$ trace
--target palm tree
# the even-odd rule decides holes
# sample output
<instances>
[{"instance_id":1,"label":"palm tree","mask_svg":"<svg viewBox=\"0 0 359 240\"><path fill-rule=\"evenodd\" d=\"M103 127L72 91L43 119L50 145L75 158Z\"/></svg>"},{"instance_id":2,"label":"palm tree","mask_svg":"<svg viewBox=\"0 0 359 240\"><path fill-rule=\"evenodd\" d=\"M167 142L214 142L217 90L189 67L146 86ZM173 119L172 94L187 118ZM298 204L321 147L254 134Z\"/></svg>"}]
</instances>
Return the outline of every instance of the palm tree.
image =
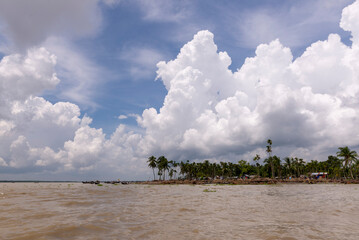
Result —
<instances>
[{"instance_id":1,"label":"palm tree","mask_svg":"<svg viewBox=\"0 0 359 240\"><path fill-rule=\"evenodd\" d=\"M228 164L227 162L222 162L221 160L220 164L222 172L222 175L223 179L227 178L229 174L228 175L229 171Z\"/></svg>"},{"instance_id":2,"label":"palm tree","mask_svg":"<svg viewBox=\"0 0 359 240\"><path fill-rule=\"evenodd\" d=\"M270 139L267 140L268 145L265 147L267 148L266 151L268 153L269 157L267 162L270 163L272 174L272 178L274 178L274 162L271 155L272 151L272 140Z\"/></svg>"},{"instance_id":3,"label":"palm tree","mask_svg":"<svg viewBox=\"0 0 359 240\"><path fill-rule=\"evenodd\" d=\"M174 173L174 169L171 168L169 172L170 181L171 180L172 180L173 175Z\"/></svg>"},{"instance_id":4,"label":"palm tree","mask_svg":"<svg viewBox=\"0 0 359 240\"><path fill-rule=\"evenodd\" d=\"M158 168L161 173L162 173L162 169L163 171L163 180L165 180L165 174L166 170L170 169L169 168L169 163L167 159L168 158L163 157L165 156L160 156L157 160Z\"/></svg>"},{"instance_id":5,"label":"palm tree","mask_svg":"<svg viewBox=\"0 0 359 240\"><path fill-rule=\"evenodd\" d=\"M352 169L351 165L352 165L353 160L356 160L356 157L359 155L355 152L357 151L351 151L348 146L344 147L340 147L337 149L341 150L337 152L337 156L339 157L343 157L342 161L344 162L344 166L346 170L349 166L349 171L351 175L352 178L354 178L353 176Z\"/></svg>"},{"instance_id":6,"label":"palm tree","mask_svg":"<svg viewBox=\"0 0 359 240\"><path fill-rule=\"evenodd\" d=\"M270 155L268 156L271 156L272 150L271 145L272 147L272 140L270 139L267 140L268 145L266 146L267 148L266 152Z\"/></svg>"},{"instance_id":7,"label":"palm tree","mask_svg":"<svg viewBox=\"0 0 359 240\"><path fill-rule=\"evenodd\" d=\"M307 164L307 172L312 172L310 173L317 172L318 172L319 166L319 162L316 160L312 160L308 163Z\"/></svg>"},{"instance_id":8,"label":"palm tree","mask_svg":"<svg viewBox=\"0 0 359 240\"><path fill-rule=\"evenodd\" d=\"M292 165L292 160L294 160L288 157L287 157L285 158L284 159L284 167L286 171L287 177L293 176L292 175L292 170L293 166Z\"/></svg>"},{"instance_id":9,"label":"palm tree","mask_svg":"<svg viewBox=\"0 0 359 240\"><path fill-rule=\"evenodd\" d=\"M210 167L211 171L210 169L212 178L213 179L217 178L216 177L216 172L217 164L216 163L212 163L211 165L210 163Z\"/></svg>"},{"instance_id":10,"label":"palm tree","mask_svg":"<svg viewBox=\"0 0 359 240\"><path fill-rule=\"evenodd\" d=\"M256 155L253 159L253 161L256 163L257 173L258 178L260 174L259 173L259 169L260 163L259 165L260 155L256 154Z\"/></svg>"},{"instance_id":11,"label":"palm tree","mask_svg":"<svg viewBox=\"0 0 359 240\"><path fill-rule=\"evenodd\" d=\"M248 162L244 160L240 160L239 162L238 160L238 165L240 169L242 177L243 176L246 174L249 174L250 172L251 167L249 163Z\"/></svg>"},{"instance_id":12,"label":"palm tree","mask_svg":"<svg viewBox=\"0 0 359 240\"><path fill-rule=\"evenodd\" d=\"M281 162L280 158L275 155L272 158L273 166L274 164L275 169L277 169L277 177L278 175L280 179L282 175L280 174L282 173Z\"/></svg>"},{"instance_id":13,"label":"palm tree","mask_svg":"<svg viewBox=\"0 0 359 240\"><path fill-rule=\"evenodd\" d=\"M295 157L296 158L292 159L292 163L294 167L294 168L296 171L296 177L300 177L301 173L302 174L305 167L305 163L303 159Z\"/></svg>"},{"instance_id":14,"label":"palm tree","mask_svg":"<svg viewBox=\"0 0 359 240\"><path fill-rule=\"evenodd\" d=\"M149 157L147 163L148 161L148 167L152 168L153 169L154 181L155 179L155 172L154 170L157 166L156 157L152 156Z\"/></svg>"},{"instance_id":15,"label":"palm tree","mask_svg":"<svg viewBox=\"0 0 359 240\"><path fill-rule=\"evenodd\" d=\"M340 178L342 173L341 169L342 167L342 162L338 157L334 156L328 156L328 160L323 163L326 163L326 168L330 177ZM319 164L323 164L322 162Z\"/></svg>"},{"instance_id":16,"label":"palm tree","mask_svg":"<svg viewBox=\"0 0 359 240\"><path fill-rule=\"evenodd\" d=\"M184 178L187 171L186 170L186 165L182 160L179 164L180 168L180 173L178 174L182 175L183 179Z\"/></svg>"},{"instance_id":17,"label":"palm tree","mask_svg":"<svg viewBox=\"0 0 359 240\"><path fill-rule=\"evenodd\" d=\"M358 178L359 165L359 161L356 161L353 165L355 176L355 178Z\"/></svg>"},{"instance_id":18,"label":"palm tree","mask_svg":"<svg viewBox=\"0 0 359 240\"><path fill-rule=\"evenodd\" d=\"M205 178L206 176L206 178L210 177L211 173L210 163L209 160L205 160L202 164L202 168L201 170Z\"/></svg>"},{"instance_id":19,"label":"palm tree","mask_svg":"<svg viewBox=\"0 0 359 240\"><path fill-rule=\"evenodd\" d=\"M179 164L175 161L173 160L172 160L168 162L170 166L169 177L170 175L171 179L172 179L173 174L176 179L176 176L177 171L176 169Z\"/></svg>"},{"instance_id":20,"label":"palm tree","mask_svg":"<svg viewBox=\"0 0 359 240\"><path fill-rule=\"evenodd\" d=\"M298 161L298 165L300 173L301 174L303 174L305 168L305 164L306 164L302 158L301 157Z\"/></svg>"},{"instance_id":21,"label":"palm tree","mask_svg":"<svg viewBox=\"0 0 359 240\"><path fill-rule=\"evenodd\" d=\"M191 163L190 165L189 160L188 160L185 162L181 161L179 165L180 167L180 174L185 178L189 180L190 180L192 176L191 175L192 170L191 169Z\"/></svg>"}]
</instances>

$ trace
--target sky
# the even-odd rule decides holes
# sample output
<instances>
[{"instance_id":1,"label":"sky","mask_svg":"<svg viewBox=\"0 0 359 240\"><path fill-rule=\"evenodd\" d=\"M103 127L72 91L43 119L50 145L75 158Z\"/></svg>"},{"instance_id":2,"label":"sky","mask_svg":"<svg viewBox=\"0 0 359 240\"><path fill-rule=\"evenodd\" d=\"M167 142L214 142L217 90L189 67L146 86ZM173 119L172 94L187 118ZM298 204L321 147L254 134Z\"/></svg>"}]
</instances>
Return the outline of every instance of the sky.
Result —
<instances>
[{"instance_id":1,"label":"sky","mask_svg":"<svg viewBox=\"0 0 359 240\"><path fill-rule=\"evenodd\" d=\"M312 0L292 1L280 0L244 1L187 0L178 1L162 0L62 0L1 0L0 5L0 180L111 180L115 179L146 180L151 178L152 171L146 164L147 157L165 155L169 160L184 161L200 161L207 159L214 162L247 160L251 162L256 153L264 159L266 142L270 138L273 142L273 153L280 157L299 157L305 160L326 160L328 155L335 155L338 147L347 146L359 152L359 29L359 0Z\"/></svg>"}]
</instances>

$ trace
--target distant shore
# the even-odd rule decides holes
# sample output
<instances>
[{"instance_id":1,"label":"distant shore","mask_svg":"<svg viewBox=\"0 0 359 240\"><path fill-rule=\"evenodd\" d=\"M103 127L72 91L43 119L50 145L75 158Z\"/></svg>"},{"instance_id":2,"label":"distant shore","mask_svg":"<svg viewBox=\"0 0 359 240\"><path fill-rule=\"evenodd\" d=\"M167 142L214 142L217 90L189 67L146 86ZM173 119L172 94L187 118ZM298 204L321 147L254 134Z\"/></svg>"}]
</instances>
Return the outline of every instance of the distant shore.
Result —
<instances>
[{"instance_id":1,"label":"distant shore","mask_svg":"<svg viewBox=\"0 0 359 240\"><path fill-rule=\"evenodd\" d=\"M164 184L196 184L200 185L209 184L220 184L241 185L252 185L283 184L325 184L329 183L346 184L359 184L359 179L305 179L301 178L285 179L258 178L257 178L253 179L225 179L203 180L161 180L137 182L137 184L163 185Z\"/></svg>"},{"instance_id":2,"label":"distant shore","mask_svg":"<svg viewBox=\"0 0 359 240\"><path fill-rule=\"evenodd\" d=\"M282 179L260 178L256 178L252 179L220 179L198 180L172 180L138 181L96 181L82 182L82 183L101 184L134 184L157 185L177 185L175 184L191 185L220 184L227 185L259 185L282 184L359 184L359 179L316 179L302 178ZM2 180L0 183L81 183L80 181L23 181L16 181Z\"/></svg>"}]
</instances>

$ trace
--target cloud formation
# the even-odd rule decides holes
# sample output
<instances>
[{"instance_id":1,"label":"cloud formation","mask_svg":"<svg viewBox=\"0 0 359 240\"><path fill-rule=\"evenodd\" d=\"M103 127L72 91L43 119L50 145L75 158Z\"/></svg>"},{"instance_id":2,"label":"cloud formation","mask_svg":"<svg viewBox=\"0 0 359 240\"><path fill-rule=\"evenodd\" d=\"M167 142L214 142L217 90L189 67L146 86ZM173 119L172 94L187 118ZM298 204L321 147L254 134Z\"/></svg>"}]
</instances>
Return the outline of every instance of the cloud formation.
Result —
<instances>
[{"instance_id":1,"label":"cloud formation","mask_svg":"<svg viewBox=\"0 0 359 240\"><path fill-rule=\"evenodd\" d=\"M53 104L40 97L35 96L46 90L54 88L59 82L54 69L56 62L56 57L43 48L29 50L26 56L22 56L18 54L10 55L3 58L0 63L0 67L1 117L1 153L8 165L14 167L30 165L28 153L26 150L30 145L38 147L50 147L56 149L60 147L68 139L73 137L73 133L81 122L80 115L80 109L76 105L69 103L61 102Z\"/></svg>"},{"instance_id":2,"label":"cloud formation","mask_svg":"<svg viewBox=\"0 0 359 240\"><path fill-rule=\"evenodd\" d=\"M119 59L126 62L130 65L128 71L132 77L132 79L138 80L150 76L155 75L156 65L160 60L164 59L164 55L155 49L139 47L134 47L130 48L127 48L119 54Z\"/></svg>"},{"instance_id":3,"label":"cloud formation","mask_svg":"<svg viewBox=\"0 0 359 240\"><path fill-rule=\"evenodd\" d=\"M104 82L107 74L108 74L103 68L99 66L86 56L85 56L72 44L64 39L50 37L44 43L44 47L57 56L56 72L61 80L61 84L59 88L52 92L52 94L57 96L58 98L73 102L84 108L95 108L98 106L94 98L99 95L99 89Z\"/></svg>"},{"instance_id":4,"label":"cloud formation","mask_svg":"<svg viewBox=\"0 0 359 240\"><path fill-rule=\"evenodd\" d=\"M43 48L29 50L25 56L18 54L10 55L3 58L0 63L0 105L1 109L0 126L0 173L6 174L15 173L25 174L31 172L33 178L46 171L51 171L54 176L69 172L73 173L72 179L79 179L77 174L88 173L97 174L102 172L102 177L118 177L119 172L125 174L127 170L139 165L137 162L143 158L136 157L140 151L138 143L142 137L138 134L126 131L124 126L119 126L108 140L102 130L90 127L92 119L86 116L81 116L80 108L75 104L67 102L58 102L54 104L36 95L41 95L45 91L53 88L60 82L55 73L56 57ZM133 163L129 166L125 165L128 161ZM53 176L47 176L50 180Z\"/></svg>"},{"instance_id":5,"label":"cloud formation","mask_svg":"<svg viewBox=\"0 0 359 240\"><path fill-rule=\"evenodd\" d=\"M274 39L279 38L284 45L289 46L293 48L306 46L311 43L314 39L319 39L323 37L323 33L337 31L335 23L340 19L341 9L352 2L351 0L331 1L320 0L316 1L305 0L293 3L286 2L280 6L273 4L269 6L263 5L263 7L240 14L233 12L227 16L237 22L236 27L240 34L234 31L237 35L236 37L242 46L254 48L261 43L268 42Z\"/></svg>"},{"instance_id":6,"label":"cloud formation","mask_svg":"<svg viewBox=\"0 0 359 240\"><path fill-rule=\"evenodd\" d=\"M236 72L232 73L227 67L232 63L226 52L217 52L217 47L213 41L213 34L207 31L202 31L195 35L194 39L183 47L175 60L158 63L158 77L161 78L168 92L163 105L159 112L152 108L145 110L138 123L146 129L146 140L152 151L162 151L174 158L189 156L201 158L225 156L228 152L239 154L254 150L265 142L266 138L272 138L288 155L293 147L307 149L313 158L323 157L323 153L338 146L347 145L356 146L359 142L359 134L353 130L358 123L358 109L357 105L359 80L357 60L358 46L356 35L357 28L356 21L359 12L358 1L343 10L342 27L354 34L352 47L344 46L338 34L331 34L327 40L314 43L298 58L294 61L290 49L283 46L278 39L266 44L262 44L257 47L255 57L247 58L242 67Z\"/></svg>"},{"instance_id":7,"label":"cloud formation","mask_svg":"<svg viewBox=\"0 0 359 240\"><path fill-rule=\"evenodd\" d=\"M55 1L51 0L35 0L31 1L21 0L5 0L0 2L0 19L4 24L4 31L7 38L13 44L15 48L23 50L41 44L48 36L61 36L65 35L73 37L79 37L92 35L97 32L101 22L101 14L98 8L98 4L99 0L90 0L86 1L70 0Z\"/></svg>"},{"instance_id":8,"label":"cloud formation","mask_svg":"<svg viewBox=\"0 0 359 240\"><path fill-rule=\"evenodd\" d=\"M279 39L257 46L254 57L248 58L237 72L230 71L231 59L226 52L219 52L212 33L208 31L199 31L191 41L184 45L174 60L157 63L157 74L168 91L160 111L153 108L146 109L136 120L144 133L131 132L125 125L119 125L111 136L106 136L102 130L91 127L91 118L82 115L77 105L67 102L51 103L39 95L53 88L60 82L56 74L56 57L44 48L33 48L24 55L15 54L4 57L0 63L0 172L15 173L27 172L61 174L71 173L81 176L98 176L113 178L119 175L129 179L142 178L148 173L145 161L149 155L165 155L174 160L196 159L237 160L244 158L248 160L257 152L262 154L266 139L271 138L275 147L274 152L282 156L300 154L308 160L313 159L323 160L329 154L333 154L337 147L346 145L355 147L359 145L358 121L359 73L359 46L357 18L359 14L359 0L343 10L341 27L353 34L352 46L345 46L337 34L332 34L324 41L318 41L309 46L301 56L294 60L290 49L284 46ZM74 174L72 179L79 179Z\"/></svg>"},{"instance_id":9,"label":"cloud formation","mask_svg":"<svg viewBox=\"0 0 359 240\"><path fill-rule=\"evenodd\" d=\"M57 76L62 79L60 87L50 93L60 99L64 99L81 105L81 107L95 109L97 105L94 100L95 94L101 82L99 81L100 77L105 75L105 71L84 54L83 50L73 42L78 39L95 36L101 29L103 23L102 18L102 14L100 6L102 2L110 6L114 4L118 1L88 0L90 1L72 0L57 1L49 0L35 0L30 2L25 0L18 0L12 1L6 0L0 2L0 45L0 52L7 54L19 53L25 56L28 49L44 47L49 51L56 55L57 60L56 69Z\"/></svg>"},{"instance_id":10,"label":"cloud formation","mask_svg":"<svg viewBox=\"0 0 359 240\"><path fill-rule=\"evenodd\" d=\"M144 19L152 21L169 22L178 22L186 18L190 13L190 9L186 6L190 4L187 0L178 2L162 0L154 1L138 0L137 3L144 14Z\"/></svg>"}]
</instances>

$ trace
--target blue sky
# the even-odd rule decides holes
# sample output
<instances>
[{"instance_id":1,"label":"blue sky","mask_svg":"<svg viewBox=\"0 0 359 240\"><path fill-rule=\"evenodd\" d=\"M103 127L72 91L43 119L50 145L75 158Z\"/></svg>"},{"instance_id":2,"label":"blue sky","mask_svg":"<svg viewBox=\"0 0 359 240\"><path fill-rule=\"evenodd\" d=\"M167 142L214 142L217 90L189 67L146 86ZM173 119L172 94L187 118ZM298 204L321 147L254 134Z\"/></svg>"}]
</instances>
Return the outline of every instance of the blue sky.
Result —
<instances>
[{"instance_id":1,"label":"blue sky","mask_svg":"<svg viewBox=\"0 0 359 240\"><path fill-rule=\"evenodd\" d=\"M236 161L240 159L251 160L256 153L264 154L265 139L272 138L278 155L282 157L299 155L306 160L316 159L323 160L330 154L335 154L337 147L347 145L353 148L359 147L359 133L348 130L358 124L356 119L359 88L357 50L359 3L353 0L310 0L294 1L280 0L206 1L132 0L45 1L5 0L0 3L0 148L0 178L19 179L65 179L74 180L122 176L129 179L145 178L152 175L145 162L148 155L165 155L174 160L187 160Z\"/></svg>"}]
</instances>

